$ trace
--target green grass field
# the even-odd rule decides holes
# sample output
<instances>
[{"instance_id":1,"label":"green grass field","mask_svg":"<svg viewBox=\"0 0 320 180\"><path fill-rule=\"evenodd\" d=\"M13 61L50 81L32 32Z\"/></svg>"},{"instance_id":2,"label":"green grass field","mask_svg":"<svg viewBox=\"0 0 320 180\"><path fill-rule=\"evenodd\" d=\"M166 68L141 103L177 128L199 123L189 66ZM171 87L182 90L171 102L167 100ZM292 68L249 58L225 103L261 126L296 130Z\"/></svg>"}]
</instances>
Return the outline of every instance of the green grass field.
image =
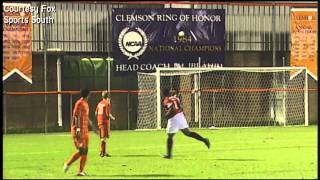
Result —
<instances>
[{"instance_id":1,"label":"green grass field","mask_svg":"<svg viewBox=\"0 0 320 180\"><path fill-rule=\"evenodd\" d=\"M150 131L146 132L128 131L113 131L109 143L109 152L113 157L106 158L99 158L99 140L97 135L90 132L89 154L86 169L88 177L76 177L79 161L75 162L66 174L62 171L63 164L75 150L69 133L31 134L4 135L3 168L4 178L42 178L57 178L61 179L68 178L113 178L154 178L217 178L221 179L228 178L287 178L294 179L308 178L317 179L317 125L308 127L276 127L244 128L209 130L193 129L204 136L209 137L212 143L212 147L209 151L202 143L190 138L186 137L180 132L175 136L174 142L173 159L169 160L159 156L166 152L166 136L165 131Z\"/></svg>"}]
</instances>

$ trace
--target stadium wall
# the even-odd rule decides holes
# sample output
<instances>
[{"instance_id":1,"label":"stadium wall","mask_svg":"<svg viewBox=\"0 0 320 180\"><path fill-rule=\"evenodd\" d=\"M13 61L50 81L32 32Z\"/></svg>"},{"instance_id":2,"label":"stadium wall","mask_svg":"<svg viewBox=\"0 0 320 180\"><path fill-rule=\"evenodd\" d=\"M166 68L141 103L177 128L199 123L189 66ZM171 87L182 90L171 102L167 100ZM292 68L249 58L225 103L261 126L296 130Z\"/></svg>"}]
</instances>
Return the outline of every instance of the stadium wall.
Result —
<instances>
[{"instance_id":1,"label":"stadium wall","mask_svg":"<svg viewBox=\"0 0 320 180\"><path fill-rule=\"evenodd\" d=\"M6 128L7 132L44 132L45 126L45 113L44 94L39 95L6 95L5 109L6 113ZM88 87L92 90L102 90L107 89L107 73L102 73L95 76L90 76L92 69L80 74L71 64L80 64L82 59L86 57L98 57L97 55L89 54L78 54L62 55L62 91L77 91L83 87ZM111 128L119 130L136 129L137 107L137 94L124 92L116 92L111 94L112 100L112 108L113 114L117 117L117 121L112 122ZM33 53L33 83L30 84L16 74L3 82L4 90L8 92L25 92L44 91L43 53ZM77 94L62 94L62 103L63 127L58 127L57 94L47 94L48 113L47 128L49 132L56 131L68 131L70 127L70 99L73 105L80 96ZM225 67L268 67L272 66L272 52L231 51L226 53L225 62ZM136 75L121 77L115 77L112 73L111 82L111 90L137 90L137 79ZM57 91L57 86L56 63L57 55L48 54L48 71L47 75L48 91ZM309 118L310 124L318 124L318 116L317 91L309 91ZM95 121L94 112L95 108L100 99L100 93L94 93L89 101L90 105L90 118ZM282 56L289 57L289 52L277 52L277 65L282 66ZM310 77L308 79L309 88L317 88L317 82ZM105 55L100 55L101 58L105 58Z\"/></svg>"},{"instance_id":2,"label":"stadium wall","mask_svg":"<svg viewBox=\"0 0 320 180\"><path fill-rule=\"evenodd\" d=\"M102 90L107 88L107 75L103 73L97 76L90 76L91 70L87 72L73 70L82 58L94 57L99 58L105 58L112 54L111 30L112 32L111 8L173 8L180 7L172 4L135 4L99 2L31 2L32 6L40 6L44 4L57 7L57 13L51 14L56 20L56 24L44 25L33 25L33 42L32 46L33 56L33 84L28 83L16 74L3 82L4 92L25 92L44 91L44 56L43 51L45 43L48 48L59 48L63 50L61 55L62 65L62 91L76 91L85 86L89 86L93 90ZM272 6L266 2L261 4L253 2L228 4L219 3L214 3L190 4L187 8L200 9L226 9L226 42L225 67L272 67L272 34ZM70 116L70 99L74 103L79 95L62 94L63 118L63 127L57 127L57 94L47 94L48 102L48 120L45 124L45 113L44 94L40 95L5 95L4 108L5 127L8 132L44 132L45 126L51 131L64 131L69 130ZM290 7L314 7L315 1L305 1L303 6L299 1L293 5L280 5L274 6L275 26L276 62L275 66L289 65L290 49ZM137 97L135 93L112 93L113 110L118 120L112 123L112 129L134 129L137 115ZM112 76L111 89L118 90L134 90L138 89L136 76L120 77ZM57 91L57 85L56 66L57 54L48 54L47 59L48 65L47 73L48 91ZM317 124L318 118L317 91L309 91L309 119L311 124ZM90 101L91 112L89 116L93 119L93 111L100 97L99 93L94 95ZM318 82L309 77L308 88L317 88ZM283 57L285 62L283 65Z\"/></svg>"}]
</instances>

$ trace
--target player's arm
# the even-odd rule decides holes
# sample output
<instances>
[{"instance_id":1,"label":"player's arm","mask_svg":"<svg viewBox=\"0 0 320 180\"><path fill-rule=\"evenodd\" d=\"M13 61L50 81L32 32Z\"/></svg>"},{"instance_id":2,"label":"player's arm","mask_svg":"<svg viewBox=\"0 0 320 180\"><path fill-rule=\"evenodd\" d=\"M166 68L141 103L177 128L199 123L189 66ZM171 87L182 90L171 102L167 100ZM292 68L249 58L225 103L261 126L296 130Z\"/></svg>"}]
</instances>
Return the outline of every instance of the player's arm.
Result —
<instances>
[{"instance_id":1,"label":"player's arm","mask_svg":"<svg viewBox=\"0 0 320 180\"><path fill-rule=\"evenodd\" d=\"M167 118L171 116L174 110L174 104L171 102L164 104L164 109L165 117L167 117Z\"/></svg>"},{"instance_id":2,"label":"player's arm","mask_svg":"<svg viewBox=\"0 0 320 180\"><path fill-rule=\"evenodd\" d=\"M76 132L76 136L79 140L81 137L81 133L80 133L81 131L80 126L80 122L81 118L80 120L81 115L80 106L78 105L76 105L74 112L73 120L73 124L75 128Z\"/></svg>"},{"instance_id":3,"label":"player's arm","mask_svg":"<svg viewBox=\"0 0 320 180\"><path fill-rule=\"evenodd\" d=\"M174 102L174 107L175 109L179 109L183 110L182 106L181 105L180 99L176 97L175 99L174 97L173 104Z\"/></svg>"},{"instance_id":4,"label":"player's arm","mask_svg":"<svg viewBox=\"0 0 320 180\"><path fill-rule=\"evenodd\" d=\"M172 107L170 108L165 108L164 110L166 118L167 117L168 117L171 111L172 111Z\"/></svg>"},{"instance_id":5,"label":"player's arm","mask_svg":"<svg viewBox=\"0 0 320 180\"><path fill-rule=\"evenodd\" d=\"M165 114L165 116L166 116L169 109L168 110L167 102L164 98L161 103L162 109Z\"/></svg>"},{"instance_id":6,"label":"player's arm","mask_svg":"<svg viewBox=\"0 0 320 180\"><path fill-rule=\"evenodd\" d=\"M111 113L110 111L109 116L112 120L115 120L115 118Z\"/></svg>"},{"instance_id":7,"label":"player's arm","mask_svg":"<svg viewBox=\"0 0 320 180\"><path fill-rule=\"evenodd\" d=\"M108 117L106 118L109 118L113 120L115 120L115 117L112 115L111 110L111 103L109 99L109 102L106 108L106 113Z\"/></svg>"},{"instance_id":8,"label":"player's arm","mask_svg":"<svg viewBox=\"0 0 320 180\"><path fill-rule=\"evenodd\" d=\"M78 116L74 116L74 118L76 129L76 136L79 140L81 138L81 134L80 123L80 117Z\"/></svg>"},{"instance_id":9,"label":"player's arm","mask_svg":"<svg viewBox=\"0 0 320 180\"><path fill-rule=\"evenodd\" d=\"M178 105L178 101L174 100L173 103L173 107L177 109L179 108Z\"/></svg>"},{"instance_id":10,"label":"player's arm","mask_svg":"<svg viewBox=\"0 0 320 180\"><path fill-rule=\"evenodd\" d=\"M112 115L111 110L111 106L108 107L109 111L109 115L107 115L111 118L109 119L115 120L115 117Z\"/></svg>"},{"instance_id":11,"label":"player's arm","mask_svg":"<svg viewBox=\"0 0 320 180\"><path fill-rule=\"evenodd\" d=\"M80 112L79 105L80 104L76 103L74 108L73 110L72 123L72 127L73 129L76 133L77 138L81 137L80 136Z\"/></svg>"}]
</instances>

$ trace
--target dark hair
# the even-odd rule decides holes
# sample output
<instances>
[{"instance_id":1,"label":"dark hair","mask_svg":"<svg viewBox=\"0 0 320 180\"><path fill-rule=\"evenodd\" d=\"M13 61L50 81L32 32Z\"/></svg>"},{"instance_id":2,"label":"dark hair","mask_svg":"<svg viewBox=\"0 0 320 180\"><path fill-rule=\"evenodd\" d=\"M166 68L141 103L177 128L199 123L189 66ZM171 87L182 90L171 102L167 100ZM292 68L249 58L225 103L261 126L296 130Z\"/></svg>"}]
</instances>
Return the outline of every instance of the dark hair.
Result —
<instances>
[{"instance_id":1,"label":"dark hair","mask_svg":"<svg viewBox=\"0 0 320 180\"><path fill-rule=\"evenodd\" d=\"M109 93L105 91L103 91L102 96L104 99L110 98L109 97Z\"/></svg>"},{"instance_id":2,"label":"dark hair","mask_svg":"<svg viewBox=\"0 0 320 180\"><path fill-rule=\"evenodd\" d=\"M170 96L170 90L169 89L165 89L162 91L164 96Z\"/></svg>"},{"instance_id":3,"label":"dark hair","mask_svg":"<svg viewBox=\"0 0 320 180\"><path fill-rule=\"evenodd\" d=\"M179 91L177 90L179 89L173 89L171 92L171 94L172 96L177 95Z\"/></svg>"},{"instance_id":4,"label":"dark hair","mask_svg":"<svg viewBox=\"0 0 320 180\"><path fill-rule=\"evenodd\" d=\"M81 89L80 94L82 95L80 96L84 98L88 97L88 96L90 92L89 90L85 88L86 89Z\"/></svg>"}]
</instances>

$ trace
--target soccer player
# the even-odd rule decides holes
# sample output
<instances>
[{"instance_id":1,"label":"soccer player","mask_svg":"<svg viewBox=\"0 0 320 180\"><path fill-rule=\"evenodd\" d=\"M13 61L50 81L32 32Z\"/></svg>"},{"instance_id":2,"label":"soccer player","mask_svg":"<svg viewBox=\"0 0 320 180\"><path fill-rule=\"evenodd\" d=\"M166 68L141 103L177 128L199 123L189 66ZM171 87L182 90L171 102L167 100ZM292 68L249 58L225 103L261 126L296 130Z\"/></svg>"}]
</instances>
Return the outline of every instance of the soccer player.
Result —
<instances>
[{"instance_id":1,"label":"soccer player","mask_svg":"<svg viewBox=\"0 0 320 180\"><path fill-rule=\"evenodd\" d=\"M171 95L169 89L165 89L162 94L166 97L162 100L162 104L164 109L165 115L168 120L167 127L166 131L168 136L167 139L167 154L162 157L164 158L171 159L172 157L173 137L180 129L183 133L183 134L187 136L203 142L209 149L210 147L210 143L209 139L205 138L204 138L197 133L190 130L183 112L183 110L180 103L180 99L177 96L177 91L174 91Z\"/></svg>"},{"instance_id":2,"label":"soccer player","mask_svg":"<svg viewBox=\"0 0 320 180\"><path fill-rule=\"evenodd\" d=\"M110 153L109 155L106 151L106 139L110 137L110 119L115 120L115 118L111 113L111 106L110 99L106 91L103 91L102 94L102 99L98 104L96 108L95 114L97 119L97 123L99 127L100 141L101 141L100 146L100 157L105 157L103 156L110 157Z\"/></svg>"},{"instance_id":3,"label":"soccer player","mask_svg":"<svg viewBox=\"0 0 320 180\"><path fill-rule=\"evenodd\" d=\"M89 124L89 109L88 100L90 96L90 91L87 89L82 89L81 92L81 97L75 104L75 106L73 110L73 117L71 127L71 134L73 138L74 144L77 150L64 165L63 169L65 173L66 172L67 172L72 163L79 159L80 157L80 164L79 169L77 175L80 176L86 176L86 172L85 174L84 169L86 163L88 150L89 134L88 126Z\"/></svg>"}]
</instances>

